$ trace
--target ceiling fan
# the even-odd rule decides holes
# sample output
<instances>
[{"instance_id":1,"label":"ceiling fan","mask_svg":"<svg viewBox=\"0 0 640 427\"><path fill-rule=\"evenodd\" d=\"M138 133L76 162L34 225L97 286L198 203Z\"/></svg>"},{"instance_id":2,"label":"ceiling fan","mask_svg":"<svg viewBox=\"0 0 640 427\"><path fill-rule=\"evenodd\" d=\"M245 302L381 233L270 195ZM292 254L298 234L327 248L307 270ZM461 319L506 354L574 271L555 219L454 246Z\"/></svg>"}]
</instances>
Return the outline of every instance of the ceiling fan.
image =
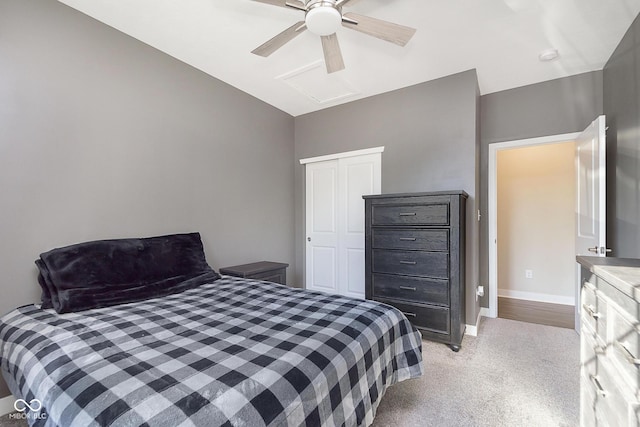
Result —
<instances>
[{"instance_id":1,"label":"ceiling fan","mask_svg":"<svg viewBox=\"0 0 640 427\"><path fill-rule=\"evenodd\" d=\"M267 57L306 30L321 37L326 69L329 74L345 68L336 33L340 25L404 47L415 33L415 29L351 12L343 13L341 8L352 0L253 0L266 4L297 9L305 12L305 19L296 23L252 51L256 55Z\"/></svg>"}]
</instances>

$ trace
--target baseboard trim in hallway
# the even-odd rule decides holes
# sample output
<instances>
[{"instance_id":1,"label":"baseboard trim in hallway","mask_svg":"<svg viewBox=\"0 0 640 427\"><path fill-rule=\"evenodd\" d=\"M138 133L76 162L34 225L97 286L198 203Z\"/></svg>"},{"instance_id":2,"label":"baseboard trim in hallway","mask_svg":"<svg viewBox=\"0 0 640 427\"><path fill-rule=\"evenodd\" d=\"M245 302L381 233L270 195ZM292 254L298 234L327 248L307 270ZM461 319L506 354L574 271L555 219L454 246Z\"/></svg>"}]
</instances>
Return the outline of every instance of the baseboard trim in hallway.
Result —
<instances>
[{"instance_id":1,"label":"baseboard trim in hallway","mask_svg":"<svg viewBox=\"0 0 640 427\"><path fill-rule=\"evenodd\" d=\"M575 325L575 307L571 305L556 304L503 297L498 297L498 317L508 319L551 326L573 329Z\"/></svg>"}]
</instances>

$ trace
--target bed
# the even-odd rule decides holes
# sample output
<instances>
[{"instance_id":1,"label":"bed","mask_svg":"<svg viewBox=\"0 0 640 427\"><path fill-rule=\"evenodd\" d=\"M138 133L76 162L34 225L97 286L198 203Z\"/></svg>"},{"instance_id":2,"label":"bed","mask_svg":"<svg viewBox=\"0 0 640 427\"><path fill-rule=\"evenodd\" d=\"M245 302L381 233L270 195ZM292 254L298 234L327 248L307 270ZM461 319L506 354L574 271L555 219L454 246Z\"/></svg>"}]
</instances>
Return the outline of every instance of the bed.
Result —
<instances>
[{"instance_id":1,"label":"bed","mask_svg":"<svg viewBox=\"0 0 640 427\"><path fill-rule=\"evenodd\" d=\"M58 266L41 256L39 264L53 266L40 281L43 288L43 304L22 306L0 318L0 353L2 374L14 396L31 405L24 410L30 426L364 426L372 424L378 404L389 385L422 375L421 336L398 309L383 304L297 289L267 282L221 276L200 262L205 258L199 234L179 235L196 248L189 253L205 271L176 275L175 258L175 247L167 252L165 243L154 246L146 241L123 247L144 260L146 251L161 248L151 258L170 270L163 275L152 274L150 289L142 289L149 280L139 280L149 272L135 263L124 266L134 272L134 291L127 293L121 282L106 284L87 272L87 265L96 261L92 251L83 263L76 260L85 248ZM67 308L59 301L74 298L62 293L52 308L51 280L64 289L70 289L65 280L83 273L88 278L79 286L81 295ZM128 260L115 250L100 263ZM124 291L125 296L114 302L114 290ZM169 278L172 285L163 287Z\"/></svg>"}]
</instances>

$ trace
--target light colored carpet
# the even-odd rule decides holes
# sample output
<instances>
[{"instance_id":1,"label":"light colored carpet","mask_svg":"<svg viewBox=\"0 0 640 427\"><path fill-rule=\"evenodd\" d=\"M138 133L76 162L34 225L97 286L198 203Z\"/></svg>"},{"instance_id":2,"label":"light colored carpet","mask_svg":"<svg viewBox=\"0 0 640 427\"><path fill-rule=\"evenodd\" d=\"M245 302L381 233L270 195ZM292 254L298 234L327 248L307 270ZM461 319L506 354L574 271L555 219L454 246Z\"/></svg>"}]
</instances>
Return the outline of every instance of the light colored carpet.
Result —
<instances>
[{"instance_id":1,"label":"light colored carpet","mask_svg":"<svg viewBox=\"0 0 640 427\"><path fill-rule=\"evenodd\" d=\"M579 426L579 337L574 330L503 319L482 318L477 337L465 336L459 353L455 353L444 345L423 341L424 376L395 385L388 389L379 406L373 427L412 427L485 426L489 427L510 426L526 427Z\"/></svg>"},{"instance_id":2,"label":"light colored carpet","mask_svg":"<svg viewBox=\"0 0 640 427\"><path fill-rule=\"evenodd\" d=\"M455 353L446 345L423 341L425 375L419 379L409 380L391 387L382 400L372 427L468 427L493 427L508 426L528 427L579 426L579 337L573 330L503 319L482 319L478 337L465 336L459 353ZM11 422L6 417L0 417L0 427L22 426L27 424Z\"/></svg>"},{"instance_id":3,"label":"light colored carpet","mask_svg":"<svg viewBox=\"0 0 640 427\"><path fill-rule=\"evenodd\" d=\"M16 418L10 418L9 414L5 415L0 417L0 427L28 427L28 425L27 421L22 419ZM14 414L18 415L18 412Z\"/></svg>"}]
</instances>

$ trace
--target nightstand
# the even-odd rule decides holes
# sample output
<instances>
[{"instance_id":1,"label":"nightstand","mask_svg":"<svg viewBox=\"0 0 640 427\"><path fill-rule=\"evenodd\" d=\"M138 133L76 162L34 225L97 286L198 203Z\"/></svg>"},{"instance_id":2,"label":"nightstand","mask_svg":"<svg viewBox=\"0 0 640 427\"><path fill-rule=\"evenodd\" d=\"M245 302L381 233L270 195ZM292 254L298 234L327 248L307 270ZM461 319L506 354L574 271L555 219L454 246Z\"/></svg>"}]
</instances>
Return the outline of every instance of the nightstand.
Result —
<instances>
[{"instance_id":1,"label":"nightstand","mask_svg":"<svg viewBox=\"0 0 640 427\"><path fill-rule=\"evenodd\" d=\"M219 272L222 274L251 279L263 280L286 285L286 269L290 264L265 261L258 262L221 268Z\"/></svg>"}]
</instances>

